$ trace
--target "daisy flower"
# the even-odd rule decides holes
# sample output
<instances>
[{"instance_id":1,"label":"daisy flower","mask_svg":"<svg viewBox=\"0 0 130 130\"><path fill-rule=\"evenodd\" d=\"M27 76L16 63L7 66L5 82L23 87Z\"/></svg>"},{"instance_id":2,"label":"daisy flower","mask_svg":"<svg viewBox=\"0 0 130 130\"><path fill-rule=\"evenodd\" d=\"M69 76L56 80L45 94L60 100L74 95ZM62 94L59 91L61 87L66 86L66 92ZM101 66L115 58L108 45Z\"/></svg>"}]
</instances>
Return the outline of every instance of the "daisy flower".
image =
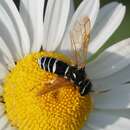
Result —
<instances>
[{"instance_id":1,"label":"daisy flower","mask_svg":"<svg viewBox=\"0 0 130 130\"><path fill-rule=\"evenodd\" d=\"M0 130L69 130L116 130L114 129L123 130L130 130L130 77L130 40L129 38L115 44L103 51L98 57L87 63L86 71L87 75L91 80L94 90L97 91L109 89L110 91L99 94L93 96L89 94L85 96L81 96L78 90L74 88L72 84L65 85L54 92L52 91L46 94L41 94L43 90L47 88L48 84L52 84L58 77L57 75L43 70L39 67L38 60L41 57L47 56L57 58L65 62L70 63L71 44L70 31L73 27L75 22L76 21L83 17L89 17L91 24L91 37L88 49L89 54L87 59L92 57L104 44L118 27L123 19L125 12L125 6L117 2L113 2L104 6L100 9L99 4L100 4L99 0L83 0L75 12L73 6L73 1L67 0L48 0L43 23L43 16L45 0L21 0L20 3L19 13L12 0L0 0L0 76L0 101L1 99L0 108Z\"/></svg>"}]
</instances>

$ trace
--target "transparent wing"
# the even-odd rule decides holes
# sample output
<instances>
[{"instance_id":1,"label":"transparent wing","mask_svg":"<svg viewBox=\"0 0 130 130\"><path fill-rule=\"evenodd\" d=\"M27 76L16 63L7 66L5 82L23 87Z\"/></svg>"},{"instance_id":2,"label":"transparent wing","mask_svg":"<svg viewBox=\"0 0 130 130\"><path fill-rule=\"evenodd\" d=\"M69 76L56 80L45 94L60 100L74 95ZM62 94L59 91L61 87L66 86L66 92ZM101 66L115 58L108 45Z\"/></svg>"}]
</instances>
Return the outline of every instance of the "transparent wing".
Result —
<instances>
[{"instance_id":1,"label":"transparent wing","mask_svg":"<svg viewBox=\"0 0 130 130\"><path fill-rule=\"evenodd\" d=\"M65 86L67 86L73 83L70 82L70 81L64 78L59 76L60 77L56 77L58 78L51 84L46 84L46 86L47 87L43 88L44 89L37 94L40 96L41 96L45 94L50 92L54 92L61 88Z\"/></svg>"},{"instance_id":2,"label":"transparent wing","mask_svg":"<svg viewBox=\"0 0 130 130\"><path fill-rule=\"evenodd\" d=\"M73 27L70 32L71 45L72 53L73 60L75 61L75 66L76 64L79 68L83 68L86 64L87 55L88 45L90 37L90 19L87 17L83 17L78 21L76 21Z\"/></svg>"}]
</instances>

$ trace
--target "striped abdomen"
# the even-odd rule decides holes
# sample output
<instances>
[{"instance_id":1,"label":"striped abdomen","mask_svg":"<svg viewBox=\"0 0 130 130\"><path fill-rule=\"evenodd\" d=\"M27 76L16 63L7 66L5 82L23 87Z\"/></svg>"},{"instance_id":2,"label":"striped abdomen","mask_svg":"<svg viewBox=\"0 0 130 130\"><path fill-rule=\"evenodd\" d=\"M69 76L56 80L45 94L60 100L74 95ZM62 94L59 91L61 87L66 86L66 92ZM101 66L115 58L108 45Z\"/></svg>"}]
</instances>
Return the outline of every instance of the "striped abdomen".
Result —
<instances>
[{"instance_id":1,"label":"striped abdomen","mask_svg":"<svg viewBox=\"0 0 130 130\"><path fill-rule=\"evenodd\" d=\"M39 64L41 67L43 69L49 72L55 73L61 76L65 76L65 73L66 75L68 68L69 70L69 65L68 65L65 63L61 61L54 58L48 57L41 57L43 58L39 59Z\"/></svg>"},{"instance_id":2,"label":"striped abdomen","mask_svg":"<svg viewBox=\"0 0 130 130\"><path fill-rule=\"evenodd\" d=\"M62 77L66 78L70 80L74 82L73 83L79 87L80 93L82 95L88 94L91 90L92 85L89 79L86 79L86 75L85 70L84 68L79 69L73 66L71 66L67 64L62 61L59 60L55 58L49 57L43 57L38 60L40 67L46 71L57 74L60 76L64 76Z\"/></svg>"}]
</instances>

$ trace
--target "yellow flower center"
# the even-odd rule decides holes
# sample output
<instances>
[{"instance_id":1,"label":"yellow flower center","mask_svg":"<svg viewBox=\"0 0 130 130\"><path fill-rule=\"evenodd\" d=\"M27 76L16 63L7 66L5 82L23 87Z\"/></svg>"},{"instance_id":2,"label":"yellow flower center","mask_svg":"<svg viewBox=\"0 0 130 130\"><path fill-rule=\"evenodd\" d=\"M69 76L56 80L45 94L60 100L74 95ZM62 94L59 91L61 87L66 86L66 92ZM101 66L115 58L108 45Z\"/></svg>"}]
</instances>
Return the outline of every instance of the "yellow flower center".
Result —
<instances>
[{"instance_id":1,"label":"yellow flower center","mask_svg":"<svg viewBox=\"0 0 130 130\"><path fill-rule=\"evenodd\" d=\"M80 96L78 89L76 89L72 83L65 85L62 83L59 83L59 87L62 84L63 86L58 89L50 91L49 92L44 94L39 94L45 89L50 86L46 84L53 84L53 83L58 77L56 74L50 73L43 70L39 67L38 62L38 58L42 57L43 56L47 56L57 58L65 62L70 63L71 63L69 59L66 57L60 54L49 52L41 51L43 52L34 53L27 56L22 59L23 60L18 61L16 67L12 69L10 73L6 76L4 83L4 93L3 97L4 97L5 104L7 115L12 124L20 130L79 130L83 125L86 119L88 119L89 114L92 109L92 101L90 96L89 95L85 96Z\"/></svg>"}]
</instances>

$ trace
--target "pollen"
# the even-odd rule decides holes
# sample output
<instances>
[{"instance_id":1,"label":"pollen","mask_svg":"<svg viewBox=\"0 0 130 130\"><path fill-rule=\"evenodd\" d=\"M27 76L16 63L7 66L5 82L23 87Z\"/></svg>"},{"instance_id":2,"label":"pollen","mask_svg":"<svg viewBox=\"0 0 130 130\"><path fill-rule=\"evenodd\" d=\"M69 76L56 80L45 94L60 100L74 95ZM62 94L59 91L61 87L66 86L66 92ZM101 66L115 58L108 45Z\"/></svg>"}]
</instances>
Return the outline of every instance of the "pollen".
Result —
<instances>
[{"instance_id":1,"label":"pollen","mask_svg":"<svg viewBox=\"0 0 130 130\"><path fill-rule=\"evenodd\" d=\"M50 91L47 93L42 94L42 90L43 91L58 78L58 75L45 71L39 67L38 62L39 57L47 56L57 58L67 63L71 63L70 59L58 53L42 51L42 52L33 53L26 56L24 58L17 62L16 66L14 67L6 77L4 81L4 91L3 98L4 96L5 107L8 118L12 125L18 128L18 130L80 130L83 126L86 120L87 120L92 109L92 99L90 95L80 96L78 89L72 83L64 85L62 82L57 85L61 85L64 87L59 87L58 89Z\"/></svg>"}]
</instances>

